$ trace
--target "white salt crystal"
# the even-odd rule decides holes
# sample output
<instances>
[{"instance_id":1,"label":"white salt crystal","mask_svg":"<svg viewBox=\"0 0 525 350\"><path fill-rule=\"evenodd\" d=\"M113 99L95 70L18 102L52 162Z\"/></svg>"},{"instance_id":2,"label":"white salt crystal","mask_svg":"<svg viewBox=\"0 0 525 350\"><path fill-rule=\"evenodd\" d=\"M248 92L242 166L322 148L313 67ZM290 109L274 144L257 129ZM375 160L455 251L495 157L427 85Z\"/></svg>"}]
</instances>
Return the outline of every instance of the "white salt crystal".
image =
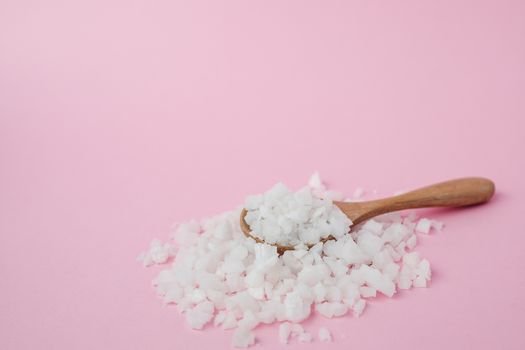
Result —
<instances>
[{"instance_id":1,"label":"white salt crystal","mask_svg":"<svg viewBox=\"0 0 525 350\"><path fill-rule=\"evenodd\" d=\"M305 332L304 331L303 327L299 324L295 323L291 325L291 332L292 336L297 336Z\"/></svg>"},{"instance_id":2,"label":"white salt crystal","mask_svg":"<svg viewBox=\"0 0 525 350\"><path fill-rule=\"evenodd\" d=\"M299 342L311 342L312 340L312 335L310 333L306 332L305 332L297 336L299 337L297 338Z\"/></svg>"},{"instance_id":3,"label":"white salt crystal","mask_svg":"<svg viewBox=\"0 0 525 350\"><path fill-rule=\"evenodd\" d=\"M202 329L213 317L214 308L212 302L203 301L195 306L194 308L187 311L186 314L186 320L190 327L194 329Z\"/></svg>"},{"instance_id":4,"label":"white salt crystal","mask_svg":"<svg viewBox=\"0 0 525 350\"><path fill-rule=\"evenodd\" d=\"M384 249L382 251L374 255L372 260L374 267L379 268L377 269L382 269L387 265L392 262L393 262L393 260L388 250Z\"/></svg>"},{"instance_id":5,"label":"white salt crystal","mask_svg":"<svg viewBox=\"0 0 525 350\"><path fill-rule=\"evenodd\" d=\"M325 199L328 199L332 201L342 201L344 197L345 196L341 193L336 191L333 191L329 190L331 191L326 191L321 194L321 197Z\"/></svg>"},{"instance_id":6,"label":"white salt crystal","mask_svg":"<svg viewBox=\"0 0 525 350\"><path fill-rule=\"evenodd\" d=\"M297 259L301 259L302 258L309 253L306 246L303 246L304 249L299 249L302 247L298 247L296 246L292 253Z\"/></svg>"},{"instance_id":7,"label":"white salt crystal","mask_svg":"<svg viewBox=\"0 0 525 350\"><path fill-rule=\"evenodd\" d=\"M246 275L245 281L247 286L252 288L264 286L265 276L264 272L258 269L254 269Z\"/></svg>"},{"instance_id":8,"label":"white salt crystal","mask_svg":"<svg viewBox=\"0 0 525 350\"><path fill-rule=\"evenodd\" d=\"M245 208L248 209L255 209L259 207L264 201L264 196L261 194L257 194L259 195L252 195L247 197L245 201Z\"/></svg>"},{"instance_id":9,"label":"white salt crystal","mask_svg":"<svg viewBox=\"0 0 525 350\"><path fill-rule=\"evenodd\" d=\"M213 323L215 327L217 327L221 325L225 320L227 315L226 311L222 310L224 311L221 311L215 315Z\"/></svg>"},{"instance_id":10,"label":"white salt crystal","mask_svg":"<svg viewBox=\"0 0 525 350\"><path fill-rule=\"evenodd\" d=\"M383 240L386 242L390 243L394 246L397 246L409 233L409 232L405 225L404 225L400 223L393 223L385 230L382 236Z\"/></svg>"},{"instance_id":11,"label":"white salt crystal","mask_svg":"<svg viewBox=\"0 0 525 350\"><path fill-rule=\"evenodd\" d=\"M255 342L255 336L253 332L249 329L241 327L239 327L234 333L232 343L233 346L239 348L246 348L254 344Z\"/></svg>"},{"instance_id":12,"label":"white salt crystal","mask_svg":"<svg viewBox=\"0 0 525 350\"><path fill-rule=\"evenodd\" d=\"M147 267L153 264L162 264L166 262L169 258L175 255L174 249L171 244L167 243L162 244L159 239L155 239L151 241L150 246L148 251L140 254L138 260L143 262L143 265Z\"/></svg>"},{"instance_id":13,"label":"white salt crystal","mask_svg":"<svg viewBox=\"0 0 525 350\"><path fill-rule=\"evenodd\" d=\"M406 241L406 245L409 249L413 249L416 246L417 242L417 236L414 234L412 234Z\"/></svg>"},{"instance_id":14,"label":"white salt crystal","mask_svg":"<svg viewBox=\"0 0 525 350\"><path fill-rule=\"evenodd\" d=\"M238 326L241 327L248 329L252 329L256 327L260 322L259 320L252 311L248 310L247 310L243 312L243 317L242 319L238 321Z\"/></svg>"},{"instance_id":15,"label":"white salt crystal","mask_svg":"<svg viewBox=\"0 0 525 350\"><path fill-rule=\"evenodd\" d=\"M375 297L376 295L376 289L371 287L365 286L361 286L359 289L360 293L362 297Z\"/></svg>"},{"instance_id":16,"label":"white salt crystal","mask_svg":"<svg viewBox=\"0 0 525 350\"><path fill-rule=\"evenodd\" d=\"M353 312L356 317L359 317L362 313L366 305L366 300L362 299L360 299L354 304L353 308Z\"/></svg>"},{"instance_id":17,"label":"white salt crystal","mask_svg":"<svg viewBox=\"0 0 525 350\"><path fill-rule=\"evenodd\" d=\"M287 293L284 302L285 312L287 319L293 322L299 322L305 319L309 316L310 312L310 304L305 301L298 291Z\"/></svg>"},{"instance_id":18,"label":"white salt crystal","mask_svg":"<svg viewBox=\"0 0 525 350\"><path fill-rule=\"evenodd\" d=\"M388 278L393 281L396 279L399 273L400 267L398 264L394 263L390 262L392 263L388 263L383 269L383 274Z\"/></svg>"},{"instance_id":19,"label":"white salt crystal","mask_svg":"<svg viewBox=\"0 0 525 350\"><path fill-rule=\"evenodd\" d=\"M174 240L180 247L189 246L192 244L198 239L201 228L198 222L194 220L178 225L173 235Z\"/></svg>"},{"instance_id":20,"label":"white salt crystal","mask_svg":"<svg viewBox=\"0 0 525 350\"><path fill-rule=\"evenodd\" d=\"M324 303L316 304L316 311L325 317L330 318L332 318L334 314L333 309L332 311L331 303L326 302Z\"/></svg>"},{"instance_id":21,"label":"white salt crystal","mask_svg":"<svg viewBox=\"0 0 525 350\"><path fill-rule=\"evenodd\" d=\"M366 265L362 265L359 269L364 271L364 275L365 281L367 285L374 288L389 297L392 297L395 291L395 286L393 282L388 277L384 275L378 270L370 267Z\"/></svg>"},{"instance_id":22,"label":"white salt crystal","mask_svg":"<svg viewBox=\"0 0 525 350\"><path fill-rule=\"evenodd\" d=\"M198 288L191 290L191 292L186 292L186 294L189 300L194 303L201 303L201 302L206 300L206 293L202 290Z\"/></svg>"},{"instance_id":23,"label":"white salt crystal","mask_svg":"<svg viewBox=\"0 0 525 350\"><path fill-rule=\"evenodd\" d=\"M279 339L280 343L284 344L288 344L288 341L290 337L291 333L291 323L287 322L283 322L279 327Z\"/></svg>"},{"instance_id":24,"label":"white salt crystal","mask_svg":"<svg viewBox=\"0 0 525 350\"><path fill-rule=\"evenodd\" d=\"M420 256L418 252L412 252L404 255L402 261L403 259L403 264L407 265L414 268L419 264L420 260Z\"/></svg>"},{"instance_id":25,"label":"white salt crystal","mask_svg":"<svg viewBox=\"0 0 525 350\"><path fill-rule=\"evenodd\" d=\"M413 286L416 287L425 288L427 285L427 280L422 276L418 276L413 282Z\"/></svg>"},{"instance_id":26,"label":"white salt crystal","mask_svg":"<svg viewBox=\"0 0 525 350\"><path fill-rule=\"evenodd\" d=\"M354 190L353 195L353 199L360 199L362 197L364 193L364 189L360 187L358 187Z\"/></svg>"},{"instance_id":27,"label":"white salt crystal","mask_svg":"<svg viewBox=\"0 0 525 350\"><path fill-rule=\"evenodd\" d=\"M335 286L328 286L327 288L326 299L327 301L334 302L338 302L342 300L343 299L343 295L342 291L339 287Z\"/></svg>"},{"instance_id":28,"label":"white salt crystal","mask_svg":"<svg viewBox=\"0 0 525 350\"><path fill-rule=\"evenodd\" d=\"M184 295L184 291L181 287L176 284L171 284L171 285L165 294L163 298L163 300L166 304L180 301Z\"/></svg>"},{"instance_id":29,"label":"white salt crystal","mask_svg":"<svg viewBox=\"0 0 525 350\"><path fill-rule=\"evenodd\" d=\"M400 255L404 255L406 252L406 243L407 242L403 241L398 244L398 245L395 249Z\"/></svg>"},{"instance_id":30,"label":"white salt crystal","mask_svg":"<svg viewBox=\"0 0 525 350\"><path fill-rule=\"evenodd\" d=\"M371 258L366 254L361 249L350 236L347 240L341 240L334 244L337 250L335 252L334 257L343 259L346 263L351 264L358 264L363 263L369 260ZM326 246L329 242L325 243L325 247ZM337 246L341 244L343 246Z\"/></svg>"},{"instance_id":31,"label":"white salt crystal","mask_svg":"<svg viewBox=\"0 0 525 350\"><path fill-rule=\"evenodd\" d=\"M390 255L393 261L397 262L398 261L402 258L402 255L398 252L390 245L386 245L386 249Z\"/></svg>"},{"instance_id":32,"label":"white salt crystal","mask_svg":"<svg viewBox=\"0 0 525 350\"><path fill-rule=\"evenodd\" d=\"M431 220L431 224L432 228L434 228L436 231L440 232L443 228L444 224L441 222L435 220Z\"/></svg>"},{"instance_id":33,"label":"white salt crystal","mask_svg":"<svg viewBox=\"0 0 525 350\"><path fill-rule=\"evenodd\" d=\"M254 265L259 271L266 272L272 267L278 263L278 258L277 249L275 246L266 244L257 244L254 246L255 260Z\"/></svg>"},{"instance_id":34,"label":"white salt crystal","mask_svg":"<svg viewBox=\"0 0 525 350\"><path fill-rule=\"evenodd\" d=\"M328 318L337 317L338 317L342 316L346 314L348 310L347 306L340 302L327 302L320 304L316 304L316 310L322 315Z\"/></svg>"},{"instance_id":35,"label":"white salt crystal","mask_svg":"<svg viewBox=\"0 0 525 350\"><path fill-rule=\"evenodd\" d=\"M397 283L397 287L400 289L410 289L412 285L412 281L410 278L406 277L401 277Z\"/></svg>"},{"instance_id":36,"label":"white salt crystal","mask_svg":"<svg viewBox=\"0 0 525 350\"><path fill-rule=\"evenodd\" d=\"M236 262L240 261L244 259L248 256L248 251L246 247L242 245L235 245L229 252L225 257L227 260L231 260Z\"/></svg>"},{"instance_id":37,"label":"white salt crystal","mask_svg":"<svg viewBox=\"0 0 525 350\"><path fill-rule=\"evenodd\" d=\"M227 330L227 329L231 329L237 327L237 319L235 316L235 314L230 312L229 314L228 312L222 323L222 329Z\"/></svg>"},{"instance_id":38,"label":"white salt crystal","mask_svg":"<svg viewBox=\"0 0 525 350\"><path fill-rule=\"evenodd\" d=\"M329 269L324 265L306 266L299 273L297 277L299 282L304 283L310 286L313 286L324 279L329 276Z\"/></svg>"},{"instance_id":39,"label":"white salt crystal","mask_svg":"<svg viewBox=\"0 0 525 350\"><path fill-rule=\"evenodd\" d=\"M325 286L321 283L317 283L313 288L313 292L315 300L317 303L324 301L326 296L327 291Z\"/></svg>"},{"instance_id":40,"label":"white salt crystal","mask_svg":"<svg viewBox=\"0 0 525 350\"><path fill-rule=\"evenodd\" d=\"M192 303L186 298L182 298L182 299L178 301L176 307L179 312L179 313L183 313L190 309L192 307Z\"/></svg>"},{"instance_id":41,"label":"white salt crystal","mask_svg":"<svg viewBox=\"0 0 525 350\"><path fill-rule=\"evenodd\" d=\"M336 317L340 317L345 315L348 311L348 307L343 303L332 303L333 316Z\"/></svg>"},{"instance_id":42,"label":"white salt crystal","mask_svg":"<svg viewBox=\"0 0 525 350\"><path fill-rule=\"evenodd\" d=\"M260 286L261 287L250 288L248 289L248 293L254 298L258 300L264 300L265 298L265 294L264 287Z\"/></svg>"},{"instance_id":43,"label":"white salt crystal","mask_svg":"<svg viewBox=\"0 0 525 350\"><path fill-rule=\"evenodd\" d=\"M326 256L322 259L327 266L328 264L328 266L335 277L339 277L344 276L346 275L349 269L348 264L347 264L341 259Z\"/></svg>"},{"instance_id":44,"label":"white salt crystal","mask_svg":"<svg viewBox=\"0 0 525 350\"><path fill-rule=\"evenodd\" d=\"M430 232L431 225L431 221L425 218L423 218L418 221L418 222L415 229L416 229L417 232L427 234Z\"/></svg>"},{"instance_id":45,"label":"white salt crystal","mask_svg":"<svg viewBox=\"0 0 525 350\"><path fill-rule=\"evenodd\" d=\"M312 174L308 182L308 185L313 188L316 189L323 191L325 190L325 187L320 177L319 172L314 172L316 173Z\"/></svg>"},{"instance_id":46,"label":"white salt crystal","mask_svg":"<svg viewBox=\"0 0 525 350\"><path fill-rule=\"evenodd\" d=\"M383 226L383 224L373 219L371 219L367 221L366 222L361 229L366 230L375 234L379 234L382 230Z\"/></svg>"},{"instance_id":47,"label":"white salt crystal","mask_svg":"<svg viewBox=\"0 0 525 350\"><path fill-rule=\"evenodd\" d=\"M420 261L416 269L416 274L424 279L429 281L431 278L431 273L430 264L428 260L424 259Z\"/></svg>"},{"instance_id":48,"label":"white salt crystal","mask_svg":"<svg viewBox=\"0 0 525 350\"><path fill-rule=\"evenodd\" d=\"M330 342L332 341L332 337L330 333L327 328L323 327L322 326L319 330L318 335L320 341L326 342Z\"/></svg>"},{"instance_id":49,"label":"white salt crystal","mask_svg":"<svg viewBox=\"0 0 525 350\"><path fill-rule=\"evenodd\" d=\"M360 234L358 238L357 243L360 249L366 254L371 257L375 256L380 251L383 246L384 242L382 238L378 237L377 235L367 231L365 231Z\"/></svg>"}]
</instances>

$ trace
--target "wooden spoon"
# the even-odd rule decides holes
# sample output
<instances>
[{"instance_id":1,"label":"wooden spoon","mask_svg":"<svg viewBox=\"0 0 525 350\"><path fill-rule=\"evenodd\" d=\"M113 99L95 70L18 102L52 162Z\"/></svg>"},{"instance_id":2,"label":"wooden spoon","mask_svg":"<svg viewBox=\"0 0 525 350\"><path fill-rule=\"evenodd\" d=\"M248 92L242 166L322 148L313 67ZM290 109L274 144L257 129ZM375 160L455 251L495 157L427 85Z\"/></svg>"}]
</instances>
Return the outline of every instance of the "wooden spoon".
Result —
<instances>
[{"instance_id":1,"label":"wooden spoon","mask_svg":"<svg viewBox=\"0 0 525 350\"><path fill-rule=\"evenodd\" d=\"M366 220L379 215L400 210L433 207L454 207L467 206L485 203L490 200L494 193L495 189L494 183L490 180L484 178L474 177L447 181L422 188L396 196L375 200L359 202L347 202L333 201L347 217L350 218L354 226ZM246 236L252 238L259 243L264 243L264 240L252 235L249 225L245 222L244 218L247 213L246 208L241 211L240 224L242 230ZM277 247L280 255L285 251L294 249L293 247L274 244ZM323 241L334 238L329 236L321 241Z\"/></svg>"}]
</instances>

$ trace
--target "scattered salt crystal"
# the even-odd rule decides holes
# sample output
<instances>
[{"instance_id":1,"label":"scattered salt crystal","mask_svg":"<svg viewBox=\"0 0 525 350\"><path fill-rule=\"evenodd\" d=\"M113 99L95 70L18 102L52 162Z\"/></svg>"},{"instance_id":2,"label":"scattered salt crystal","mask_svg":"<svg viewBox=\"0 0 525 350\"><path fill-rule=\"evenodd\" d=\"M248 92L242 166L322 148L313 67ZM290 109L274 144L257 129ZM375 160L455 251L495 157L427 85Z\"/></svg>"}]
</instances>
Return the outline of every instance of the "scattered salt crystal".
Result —
<instances>
[{"instance_id":1,"label":"scattered salt crystal","mask_svg":"<svg viewBox=\"0 0 525 350\"><path fill-rule=\"evenodd\" d=\"M428 234L432 225L431 221L425 218L423 218L419 220L416 226L415 230L420 233Z\"/></svg>"},{"instance_id":2,"label":"scattered salt crystal","mask_svg":"<svg viewBox=\"0 0 525 350\"><path fill-rule=\"evenodd\" d=\"M364 189L360 187L359 187L355 189L353 193L353 199L359 199L363 196L364 192Z\"/></svg>"},{"instance_id":3,"label":"scattered salt crystal","mask_svg":"<svg viewBox=\"0 0 525 350\"><path fill-rule=\"evenodd\" d=\"M443 228L444 224L441 222L435 220L431 220L431 224L432 228L434 228L436 231L440 232Z\"/></svg>"},{"instance_id":4,"label":"scattered salt crystal","mask_svg":"<svg viewBox=\"0 0 525 350\"><path fill-rule=\"evenodd\" d=\"M291 325L291 332L292 336L297 336L305 332L304 331L303 327L299 324L295 323Z\"/></svg>"},{"instance_id":5,"label":"scattered salt crystal","mask_svg":"<svg viewBox=\"0 0 525 350\"><path fill-rule=\"evenodd\" d=\"M144 266L149 266L153 264L162 264L166 262L171 257L175 255L174 248L168 243L162 244L159 239L155 239L151 241L150 246L148 251L140 254L138 260L143 262Z\"/></svg>"},{"instance_id":6,"label":"scattered salt crystal","mask_svg":"<svg viewBox=\"0 0 525 350\"><path fill-rule=\"evenodd\" d=\"M422 260L421 260L416 269L416 272L418 276L420 276L426 280L430 280L431 279L431 275L430 264L428 260L424 259Z\"/></svg>"},{"instance_id":7,"label":"scattered salt crystal","mask_svg":"<svg viewBox=\"0 0 525 350\"><path fill-rule=\"evenodd\" d=\"M314 172L316 173L312 174L308 182L308 185L312 188L317 189L323 191L325 190L325 187L320 177L319 172Z\"/></svg>"},{"instance_id":8,"label":"scattered salt crystal","mask_svg":"<svg viewBox=\"0 0 525 350\"><path fill-rule=\"evenodd\" d=\"M306 332L305 332L301 334L297 338L299 342L311 342L312 340L312 335L310 333Z\"/></svg>"},{"instance_id":9,"label":"scattered salt crystal","mask_svg":"<svg viewBox=\"0 0 525 350\"><path fill-rule=\"evenodd\" d=\"M330 342L332 341L332 337L330 333L327 328L323 327L322 326L319 330L318 335L320 341L326 342Z\"/></svg>"}]
</instances>

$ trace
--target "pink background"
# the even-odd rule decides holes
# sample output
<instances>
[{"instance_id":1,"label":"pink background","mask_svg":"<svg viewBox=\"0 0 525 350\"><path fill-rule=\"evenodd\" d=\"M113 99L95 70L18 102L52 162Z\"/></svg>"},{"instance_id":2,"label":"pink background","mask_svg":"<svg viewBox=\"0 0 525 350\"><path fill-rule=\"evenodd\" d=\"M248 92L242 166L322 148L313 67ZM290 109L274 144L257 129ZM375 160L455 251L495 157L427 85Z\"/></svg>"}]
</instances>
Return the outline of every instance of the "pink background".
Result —
<instances>
[{"instance_id":1,"label":"pink background","mask_svg":"<svg viewBox=\"0 0 525 350\"><path fill-rule=\"evenodd\" d=\"M524 177L525 163L525 1L114 1L0 1L0 349L167 349L230 348L231 333L208 328L204 333L190 330L173 307L163 308L150 284L156 269L144 269L134 260L154 236L166 239L172 222L223 212L241 203L246 194L261 192L280 179L296 189L316 169L336 188L350 194L357 185L385 194L455 177L477 175L494 179L498 194L490 205L457 211L430 210L423 213L446 222L445 232L423 238L419 250L430 259L435 274L431 286L372 301L360 320L350 316L326 322L314 317L306 323L307 330L315 332L321 323L330 327L336 340L331 346L315 342L303 348L358 349L525 349L525 329ZM278 347L276 326L258 328L259 347Z\"/></svg>"}]
</instances>

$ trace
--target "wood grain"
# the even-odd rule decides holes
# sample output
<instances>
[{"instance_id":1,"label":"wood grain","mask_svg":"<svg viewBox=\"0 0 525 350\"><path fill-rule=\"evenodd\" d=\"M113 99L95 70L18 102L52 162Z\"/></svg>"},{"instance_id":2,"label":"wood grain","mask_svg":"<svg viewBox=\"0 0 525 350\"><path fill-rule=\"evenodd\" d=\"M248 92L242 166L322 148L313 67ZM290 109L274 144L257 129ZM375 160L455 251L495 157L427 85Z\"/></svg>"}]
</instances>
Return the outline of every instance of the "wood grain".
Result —
<instances>
[{"instance_id":1,"label":"wood grain","mask_svg":"<svg viewBox=\"0 0 525 350\"><path fill-rule=\"evenodd\" d=\"M436 184L399 195L387 198L377 200L362 202L334 202L352 221L355 225L375 216L386 213L409 209L433 207L455 207L475 205L484 203L490 200L494 193L495 189L494 183L490 180L483 178L472 177L453 180Z\"/></svg>"}]
</instances>

